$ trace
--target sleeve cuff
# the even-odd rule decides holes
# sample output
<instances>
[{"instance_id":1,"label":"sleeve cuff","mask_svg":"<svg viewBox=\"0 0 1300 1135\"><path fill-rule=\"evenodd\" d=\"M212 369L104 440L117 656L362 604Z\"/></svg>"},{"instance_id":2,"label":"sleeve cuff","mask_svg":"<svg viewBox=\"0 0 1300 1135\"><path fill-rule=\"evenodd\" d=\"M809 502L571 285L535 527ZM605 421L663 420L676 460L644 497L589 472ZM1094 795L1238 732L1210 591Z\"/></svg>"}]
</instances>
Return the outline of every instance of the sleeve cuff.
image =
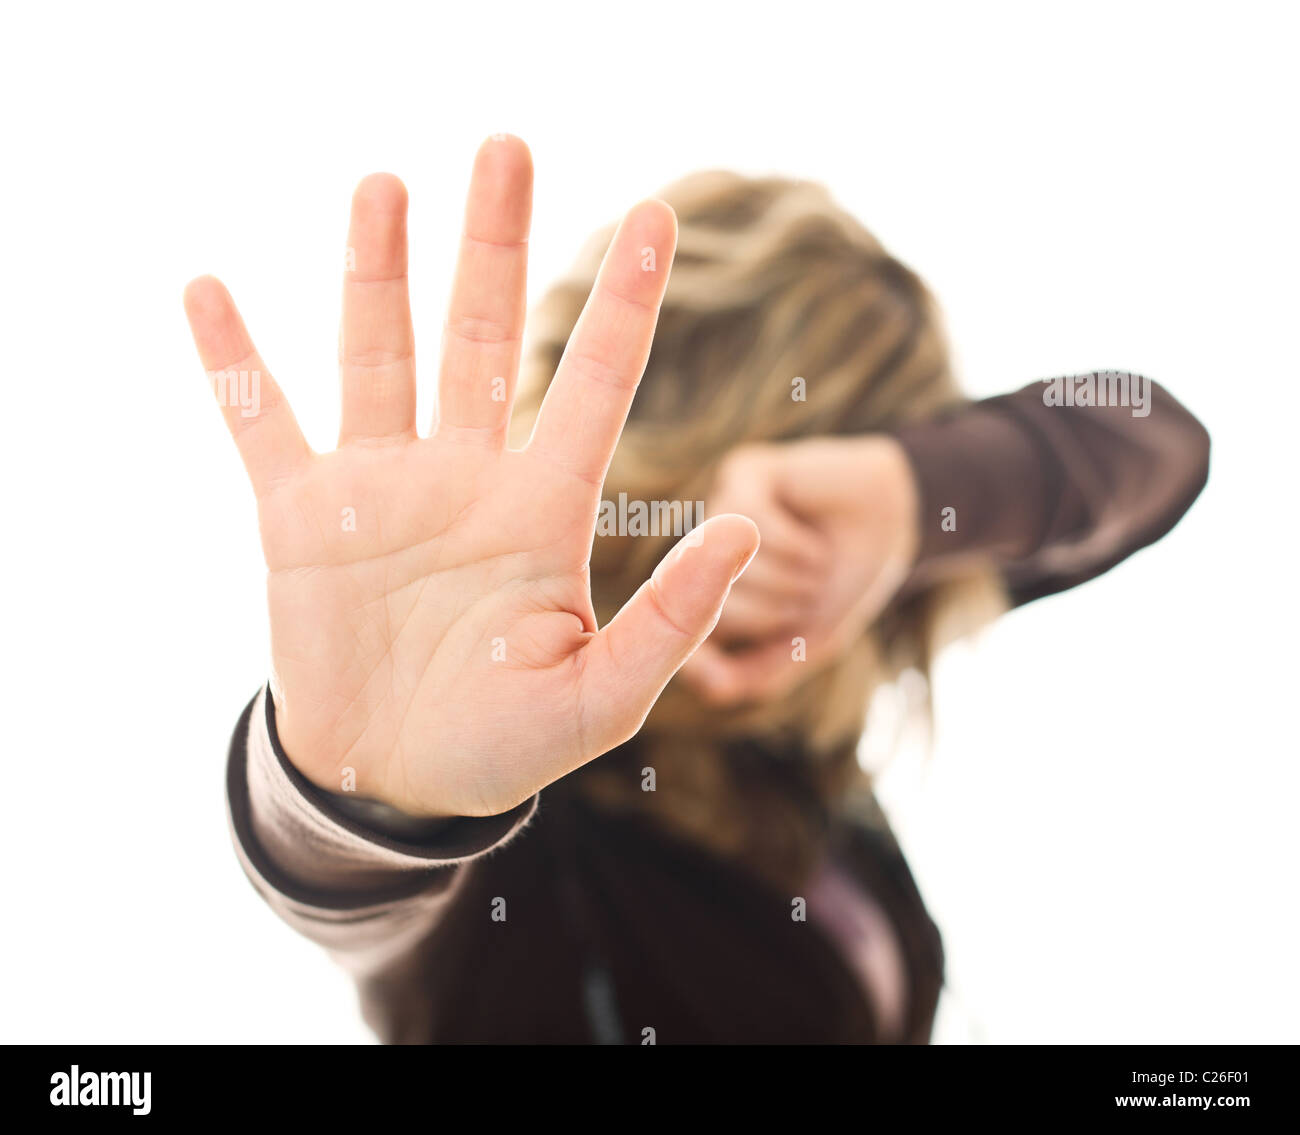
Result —
<instances>
[{"instance_id":1,"label":"sleeve cuff","mask_svg":"<svg viewBox=\"0 0 1300 1135\"><path fill-rule=\"evenodd\" d=\"M938 419L904 426L894 432L916 475L920 515L920 545L913 575L928 577L933 569L958 559L983 559L1000 564L1027 556L1041 543L1050 521L1050 502L1059 491L1059 472L1054 462L1044 462L1039 445L993 404L979 403Z\"/></svg>"},{"instance_id":2,"label":"sleeve cuff","mask_svg":"<svg viewBox=\"0 0 1300 1135\"><path fill-rule=\"evenodd\" d=\"M263 687L242 714L231 748L227 787L231 821L244 865L256 884L269 886L284 897L310 906L343 909L394 901L447 886L453 867L492 851L515 835L529 820L536 808L537 796L502 814L489 817L465 817L440 822L435 831L423 837L369 826L308 781L287 759L276 735L274 706L267 687Z\"/></svg>"}]
</instances>

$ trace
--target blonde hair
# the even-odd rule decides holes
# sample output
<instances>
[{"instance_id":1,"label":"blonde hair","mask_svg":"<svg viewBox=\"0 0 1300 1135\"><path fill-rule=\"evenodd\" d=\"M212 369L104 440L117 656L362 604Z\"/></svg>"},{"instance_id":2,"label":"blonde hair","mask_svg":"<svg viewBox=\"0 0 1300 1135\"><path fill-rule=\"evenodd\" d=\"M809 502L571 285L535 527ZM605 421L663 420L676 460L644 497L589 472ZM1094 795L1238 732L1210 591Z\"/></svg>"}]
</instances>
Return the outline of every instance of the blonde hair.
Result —
<instances>
[{"instance_id":1,"label":"blonde hair","mask_svg":"<svg viewBox=\"0 0 1300 1135\"><path fill-rule=\"evenodd\" d=\"M705 500L719 460L737 444L881 431L935 414L964 400L953 377L938 309L922 281L815 183L705 171L675 183L660 194L679 214L679 243L649 362L604 487L606 500L625 492L630 500ZM743 859L772 879L793 883L803 877L819 850L818 823L795 798L811 799L829 812L861 776L855 756L872 690L910 666L927 675L935 649L967 623L984 620L1000 607L999 592L990 574L978 573L897 602L839 660L811 674L787 697L726 712L702 705L678 680L670 684L637 736L635 769L602 758L575 775L579 792L604 808L651 810L659 822L722 854ZM610 227L592 237L568 275L549 290L533 315L513 425L524 441L614 232ZM675 540L672 536L597 536L591 562L593 598L602 625L632 595ZM655 768L656 792L641 792L641 766ZM806 381L804 401L790 397L796 377Z\"/></svg>"}]
</instances>

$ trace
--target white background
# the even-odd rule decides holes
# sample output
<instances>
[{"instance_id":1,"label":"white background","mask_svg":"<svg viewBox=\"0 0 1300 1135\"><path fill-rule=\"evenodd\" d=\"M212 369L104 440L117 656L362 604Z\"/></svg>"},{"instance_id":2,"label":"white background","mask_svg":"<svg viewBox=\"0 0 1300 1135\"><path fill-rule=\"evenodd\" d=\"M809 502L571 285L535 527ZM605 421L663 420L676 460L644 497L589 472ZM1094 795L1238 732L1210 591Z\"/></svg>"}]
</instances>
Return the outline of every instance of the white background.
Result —
<instances>
[{"instance_id":1,"label":"white background","mask_svg":"<svg viewBox=\"0 0 1300 1135\"><path fill-rule=\"evenodd\" d=\"M366 1039L347 980L264 908L238 870L224 826L221 773L230 728L266 673L265 613L253 501L189 341L179 297L188 278L211 270L226 279L315 445L330 445L336 425L335 330L347 205L353 182L376 168L399 172L412 191L413 295L427 361L437 339L470 159L482 136L508 129L530 142L538 169L531 288L535 298L591 230L677 175L713 165L818 178L931 283L946 309L961 373L972 394L997 393L1043 376L1108 366L1143 371L1165 384L1208 425L1214 443L1211 485L1171 536L1101 580L1017 612L942 664L937 753L895 766L883 791L947 942L952 985L939 1038L997 1041L1300 1041L1296 885L1294 442L1297 415L1296 22L1280 5L632 4L628 5L34 5L2 16L4 415L4 914L0 1038L9 1041L332 1041Z\"/></svg>"}]
</instances>

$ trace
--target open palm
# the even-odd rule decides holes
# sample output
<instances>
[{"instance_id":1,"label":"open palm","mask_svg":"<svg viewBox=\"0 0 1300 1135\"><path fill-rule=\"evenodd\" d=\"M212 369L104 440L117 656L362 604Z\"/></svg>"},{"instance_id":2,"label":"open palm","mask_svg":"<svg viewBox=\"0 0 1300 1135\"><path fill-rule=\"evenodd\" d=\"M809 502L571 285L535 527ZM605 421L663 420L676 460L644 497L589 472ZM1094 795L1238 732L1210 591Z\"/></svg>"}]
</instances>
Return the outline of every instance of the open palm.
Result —
<instances>
[{"instance_id":1,"label":"open palm","mask_svg":"<svg viewBox=\"0 0 1300 1135\"><path fill-rule=\"evenodd\" d=\"M527 447L510 450L506 437L522 339L532 172L527 148L509 136L485 142L476 159L444 343L435 427L424 439L416 431L414 344L406 278L406 190L389 174L367 177L354 196L340 350L343 407L339 447L328 454L313 454L250 340L225 288L210 277L188 287L185 302L197 345L257 493L268 584L277 728L287 755L311 781L328 789L350 788L416 815L487 815L503 811L634 734L667 681L711 631L731 584L757 549L757 530L744 517L715 517L676 547L614 620L598 630L590 598L588 564L603 479L645 364L675 245L675 220L668 206L653 200L634 208L621 224L550 388ZM257 398L233 398L240 371Z\"/></svg>"}]
</instances>

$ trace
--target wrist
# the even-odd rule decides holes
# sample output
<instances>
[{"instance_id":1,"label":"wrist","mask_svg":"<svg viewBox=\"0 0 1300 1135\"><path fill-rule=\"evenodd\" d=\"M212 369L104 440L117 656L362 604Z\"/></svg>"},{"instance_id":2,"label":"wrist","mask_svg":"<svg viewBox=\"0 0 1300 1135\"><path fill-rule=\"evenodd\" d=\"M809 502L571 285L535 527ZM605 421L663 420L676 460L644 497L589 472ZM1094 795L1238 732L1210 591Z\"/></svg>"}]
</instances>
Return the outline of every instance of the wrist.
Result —
<instances>
[{"instance_id":1,"label":"wrist","mask_svg":"<svg viewBox=\"0 0 1300 1135\"><path fill-rule=\"evenodd\" d=\"M892 436L880 435L866 440L870 451L866 454L864 475L866 483L879 485L879 499L867 507L884 508L895 534L894 555L908 571L916 564L921 549L921 507L920 488L915 471L902 444Z\"/></svg>"},{"instance_id":2,"label":"wrist","mask_svg":"<svg viewBox=\"0 0 1300 1135\"><path fill-rule=\"evenodd\" d=\"M273 748L285 763L292 768L315 793L328 801L341 812L369 827L376 827L395 836L421 838L457 817L450 813L427 808L417 802L395 797L384 791L382 785L365 783L360 769L333 761L313 761L307 756L313 752L313 737L299 733L294 716L286 712L285 698L273 677L268 689L267 722Z\"/></svg>"}]
</instances>

